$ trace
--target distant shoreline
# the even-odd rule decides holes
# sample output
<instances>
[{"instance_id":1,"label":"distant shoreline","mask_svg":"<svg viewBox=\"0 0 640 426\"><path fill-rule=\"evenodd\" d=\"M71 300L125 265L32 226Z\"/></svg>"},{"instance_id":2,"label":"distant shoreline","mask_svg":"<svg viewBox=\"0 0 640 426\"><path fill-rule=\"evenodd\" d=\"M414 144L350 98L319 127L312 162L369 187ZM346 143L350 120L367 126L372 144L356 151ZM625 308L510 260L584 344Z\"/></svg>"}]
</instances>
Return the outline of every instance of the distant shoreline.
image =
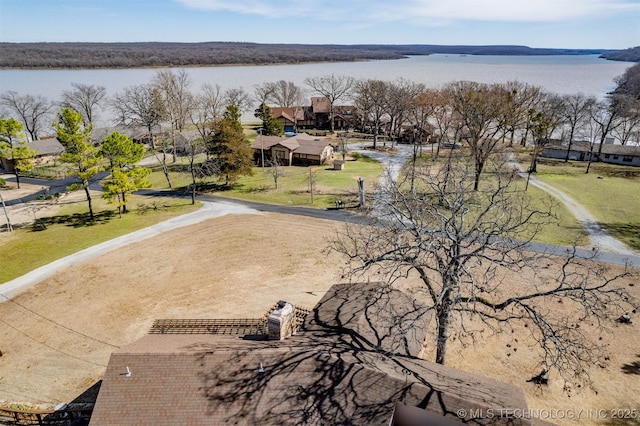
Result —
<instances>
[{"instance_id":1,"label":"distant shoreline","mask_svg":"<svg viewBox=\"0 0 640 426\"><path fill-rule=\"evenodd\" d=\"M57 69L119 69L142 68L193 67L303 64L313 63L348 62L400 59L410 56L440 54L521 56L560 55L600 55L606 59L631 61L627 59L617 59L616 55L625 51L598 49L551 49L504 45L496 46L397 45L329 45L271 44L220 42L184 43L151 42L145 43L70 43L0 43L0 69L50 70Z\"/></svg>"}]
</instances>

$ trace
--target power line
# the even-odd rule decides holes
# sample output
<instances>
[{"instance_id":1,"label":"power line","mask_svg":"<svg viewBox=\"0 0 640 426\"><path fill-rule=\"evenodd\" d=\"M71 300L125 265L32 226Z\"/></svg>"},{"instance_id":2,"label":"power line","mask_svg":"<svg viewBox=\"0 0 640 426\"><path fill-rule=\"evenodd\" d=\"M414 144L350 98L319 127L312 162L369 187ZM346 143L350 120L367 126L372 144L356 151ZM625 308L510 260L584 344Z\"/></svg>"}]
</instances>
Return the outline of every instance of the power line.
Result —
<instances>
[{"instance_id":1,"label":"power line","mask_svg":"<svg viewBox=\"0 0 640 426\"><path fill-rule=\"evenodd\" d=\"M106 365L97 363L83 359L53 347L39 340L20 330L12 325L1 319L0 321L6 325L19 333L48 348L54 351L62 354L77 360L87 363L102 367L106 367Z\"/></svg>"},{"instance_id":2,"label":"power line","mask_svg":"<svg viewBox=\"0 0 640 426\"><path fill-rule=\"evenodd\" d=\"M5 300L15 304L35 315L64 329L71 332L91 340L110 346L115 348L119 348L119 346L113 344L94 337L88 335L70 328L55 321L42 315L23 305L11 299L3 294L0 294Z\"/></svg>"}]
</instances>

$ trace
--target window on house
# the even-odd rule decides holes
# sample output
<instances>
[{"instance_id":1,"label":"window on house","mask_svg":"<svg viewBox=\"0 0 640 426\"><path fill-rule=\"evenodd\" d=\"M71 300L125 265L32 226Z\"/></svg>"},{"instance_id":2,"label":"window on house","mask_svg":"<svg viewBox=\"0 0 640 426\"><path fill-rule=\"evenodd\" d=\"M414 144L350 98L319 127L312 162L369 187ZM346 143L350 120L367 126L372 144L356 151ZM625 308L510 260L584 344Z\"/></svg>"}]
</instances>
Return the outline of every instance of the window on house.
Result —
<instances>
[{"instance_id":1,"label":"window on house","mask_svg":"<svg viewBox=\"0 0 640 426\"><path fill-rule=\"evenodd\" d=\"M285 153L286 152L277 150L276 152L275 150L276 158L280 159L284 159L285 157Z\"/></svg>"},{"instance_id":2,"label":"window on house","mask_svg":"<svg viewBox=\"0 0 640 426\"><path fill-rule=\"evenodd\" d=\"M613 158L615 160L616 160L620 157L618 155L614 155Z\"/></svg>"},{"instance_id":3,"label":"window on house","mask_svg":"<svg viewBox=\"0 0 640 426\"><path fill-rule=\"evenodd\" d=\"M631 162L633 161L633 157L631 156L624 156L623 159L624 162Z\"/></svg>"},{"instance_id":4,"label":"window on house","mask_svg":"<svg viewBox=\"0 0 640 426\"><path fill-rule=\"evenodd\" d=\"M609 159L610 158L610 154L605 154L605 159Z\"/></svg>"}]
</instances>

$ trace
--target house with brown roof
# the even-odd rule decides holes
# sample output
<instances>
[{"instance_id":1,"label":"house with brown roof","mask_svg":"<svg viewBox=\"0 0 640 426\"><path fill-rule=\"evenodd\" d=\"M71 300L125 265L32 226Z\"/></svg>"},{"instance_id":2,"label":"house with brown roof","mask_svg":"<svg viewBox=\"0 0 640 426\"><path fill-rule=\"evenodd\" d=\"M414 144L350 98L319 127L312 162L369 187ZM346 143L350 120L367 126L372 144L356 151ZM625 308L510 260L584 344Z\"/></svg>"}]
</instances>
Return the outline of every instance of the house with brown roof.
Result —
<instances>
[{"instance_id":1,"label":"house with brown roof","mask_svg":"<svg viewBox=\"0 0 640 426\"><path fill-rule=\"evenodd\" d=\"M331 106L328 97L311 97L311 110L315 119L317 129L327 129L331 128ZM356 108L351 105L333 105L333 128L337 130L345 130L355 126L357 119Z\"/></svg>"},{"instance_id":2,"label":"house with brown roof","mask_svg":"<svg viewBox=\"0 0 640 426\"><path fill-rule=\"evenodd\" d=\"M315 122L312 116L308 114L305 117L305 107L300 106L296 107L271 107L272 116L281 123L285 132L296 132L298 129L311 128L315 127Z\"/></svg>"},{"instance_id":3,"label":"house with brown roof","mask_svg":"<svg viewBox=\"0 0 640 426\"><path fill-rule=\"evenodd\" d=\"M108 364L91 419L91 425L219 425L230 424L253 425L294 425L348 424L359 425L456 424L458 413L489 413L512 407L527 409L523 391L514 386L419 359L431 314L429 309L409 295L390 286L375 283L334 285L310 312L282 301L262 320L211 320L157 321L151 333L113 353ZM497 416L474 419L473 424L532 424L528 418L501 418Z\"/></svg>"},{"instance_id":4,"label":"house with brown roof","mask_svg":"<svg viewBox=\"0 0 640 426\"><path fill-rule=\"evenodd\" d=\"M325 140L313 137L305 133L300 133L289 137L269 136L259 135L253 142L251 147L254 151L254 162L259 165L262 165L262 160L266 165L271 161L276 161L281 165L289 166L294 165L302 166L319 165L323 164L334 156L334 147Z\"/></svg>"},{"instance_id":5,"label":"house with brown roof","mask_svg":"<svg viewBox=\"0 0 640 426\"><path fill-rule=\"evenodd\" d=\"M331 129L330 104L328 97L311 97L311 105L294 107L293 108L271 107L272 116L282 123L286 132L296 131L299 129ZM356 126L358 119L357 109L352 105L333 105L333 115L334 129L339 130L345 130Z\"/></svg>"}]
</instances>

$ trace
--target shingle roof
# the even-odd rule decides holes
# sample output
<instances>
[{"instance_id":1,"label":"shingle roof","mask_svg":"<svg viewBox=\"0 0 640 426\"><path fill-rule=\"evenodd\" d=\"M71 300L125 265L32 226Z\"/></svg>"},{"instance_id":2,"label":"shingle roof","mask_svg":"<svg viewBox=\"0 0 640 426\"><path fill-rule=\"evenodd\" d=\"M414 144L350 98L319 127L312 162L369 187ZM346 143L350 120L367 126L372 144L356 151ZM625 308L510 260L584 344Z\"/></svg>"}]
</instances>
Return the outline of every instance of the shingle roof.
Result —
<instances>
[{"instance_id":1,"label":"shingle roof","mask_svg":"<svg viewBox=\"0 0 640 426\"><path fill-rule=\"evenodd\" d=\"M301 133L290 137L266 136L258 136L252 143L251 148L256 149L263 149L267 150L276 145L280 145L287 148L295 153L304 154L320 155L329 144L326 140L315 138L305 133Z\"/></svg>"},{"instance_id":2,"label":"shingle roof","mask_svg":"<svg viewBox=\"0 0 640 426\"><path fill-rule=\"evenodd\" d=\"M91 425L141 425L280 424L388 424L397 401L439 413L447 412L455 418L456 409L527 407L522 391L516 387L415 358L430 318L425 307L400 291L376 284L340 285L332 287L308 316L303 331L284 341L257 340L228 335L168 335L156 334L148 335L112 354L91 419ZM405 343L414 339L418 344Z\"/></svg>"},{"instance_id":3,"label":"shingle roof","mask_svg":"<svg viewBox=\"0 0 640 426\"><path fill-rule=\"evenodd\" d=\"M288 107L290 108L280 107L271 107L272 116L277 119L277 118L283 117L292 122L294 122L297 120L304 120L304 112L302 107L294 108Z\"/></svg>"},{"instance_id":4,"label":"shingle roof","mask_svg":"<svg viewBox=\"0 0 640 426\"><path fill-rule=\"evenodd\" d=\"M37 156L50 155L58 155L64 153L64 148L60 142L55 138L49 138L47 139L41 139L32 141L28 144L30 148L38 152Z\"/></svg>"},{"instance_id":5,"label":"shingle roof","mask_svg":"<svg viewBox=\"0 0 640 426\"><path fill-rule=\"evenodd\" d=\"M640 146L629 145L603 144L601 153L606 154L623 155L640 156ZM592 145L590 142L574 141L571 146L571 151L584 152L598 152L600 145L596 144ZM569 146L559 141L553 141L546 145L544 149L555 149L566 150Z\"/></svg>"}]
</instances>

